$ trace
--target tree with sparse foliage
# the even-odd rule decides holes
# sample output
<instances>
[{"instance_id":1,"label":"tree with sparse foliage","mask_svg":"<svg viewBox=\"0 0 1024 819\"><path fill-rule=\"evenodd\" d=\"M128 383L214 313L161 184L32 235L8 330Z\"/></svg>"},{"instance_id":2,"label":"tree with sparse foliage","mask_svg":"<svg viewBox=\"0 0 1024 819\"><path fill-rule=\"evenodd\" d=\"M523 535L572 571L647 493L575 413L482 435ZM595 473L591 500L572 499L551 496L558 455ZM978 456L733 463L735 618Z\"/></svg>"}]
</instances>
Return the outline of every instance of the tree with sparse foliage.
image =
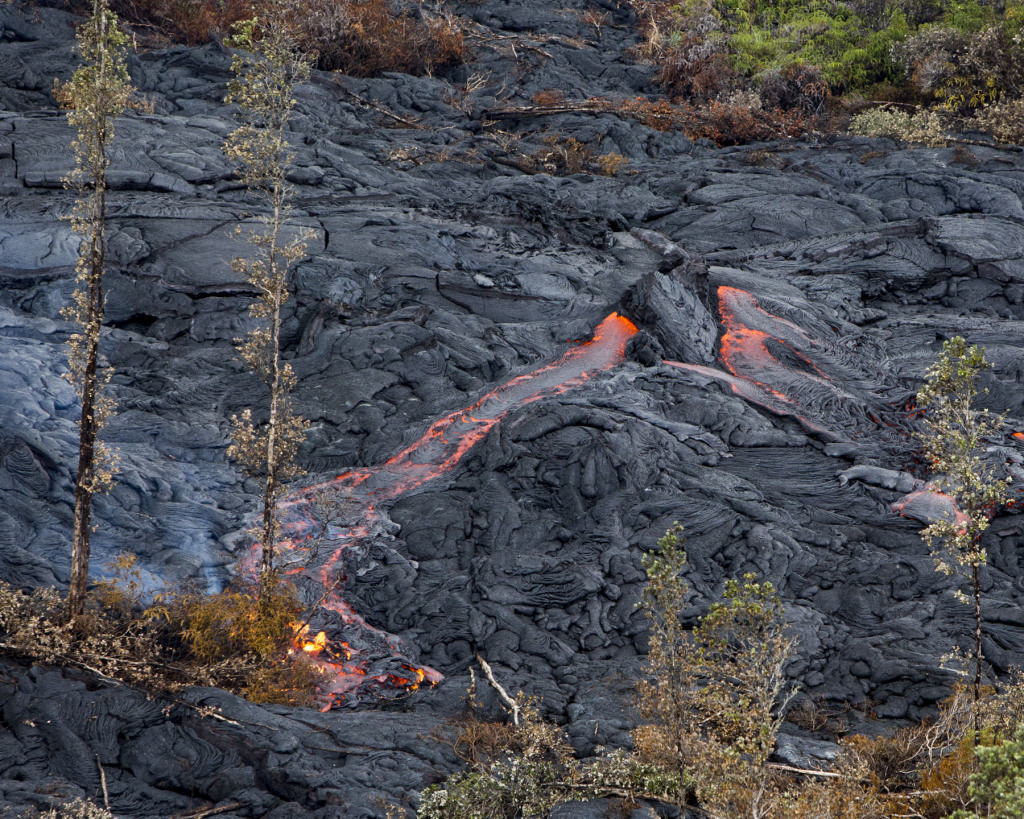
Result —
<instances>
[{"instance_id":1,"label":"tree with sparse foliage","mask_svg":"<svg viewBox=\"0 0 1024 819\"><path fill-rule=\"evenodd\" d=\"M280 349L283 307L288 297L290 269L305 255L310 232L289 227L292 190L285 176L294 158L286 138L295 103L294 88L309 77L310 57L298 51L293 8L282 0L265 0L252 19L242 22L229 43L236 51L232 65L235 75L225 102L236 104L242 124L226 138L224 151L238 166L239 177L264 208L259 227L248 235L254 251L251 257L233 259L233 270L244 274L259 294L249 311L257 326L243 339L236 340L240 357L254 371L265 386L270 405L266 422L257 424L250 409L232 419L232 441L228 452L249 476L262 482L263 516L258 532L263 554L260 571L261 594L275 583L275 548L281 531L277 505L289 480L303 474L296 461L298 448L304 439L307 422L296 413L291 394L296 382L291 366L282 361Z\"/></svg>"},{"instance_id":2,"label":"tree with sparse foliage","mask_svg":"<svg viewBox=\"0 0 1024 819\"><path fill-rule=\"evenodd\" d=\"M638 707L642 717L651 722L633 732L642 759L660 762L682 781L692 781L699 801L719 817L767 817L773 805L772 779L766 766L786 707L794 692L783 671L795 642L784 634L783 606L770 582L758 582L752 573L726 583L723 601L714 603L690 633L680 621L688 590L681 575L687 559L682 546L682 527L676 523L659 542L657 550L643 557L649 581L642 602L651 622L646 678L637 684ZM682 810L686 794L680 791L676 802Z\"/></svg>"},{"instance_id":3,"label":"tree with sparse foliage","mask_svg":"<svg viewBox=\"0 0 1024 819\"><path fill-rule=\"evenodd\" d=\"M66 83L55 85L55 93L77 135L72 144L76 166L64 183L79 194L70 219L74 231L82 237L76 269L78 286L73 296L73 304L63 309L61 314L78 327L68 342L69 371L65 377L73 384L82 403L79 430L79 461L76 475L71 577L68 600L70 618L76 619L83 614L88 583L93 494L109 489L116 471L112 453L97 436L114 409L113 400L103 392L111 377L111 369L100 365L99 348L104 310L103 273L105 268L108 152L114 139L114 123L128 105L132 90L126 66L127 35L121 30L117 17L104 0L94 0L92 16L79 27L76 40L83 63Z\"/></svg>"},{"instance_id":4,"label":"tree with sparse foliage","mask_svg":"<svg viewBox=\"0 0 1024 819\"><path fill-rule=\"evenodd\" d=\"M980 541L993 513L1006 501L1007 483L984 458L986 440L1001 431L1003 419L990 413L987 409L977 410L974 405L981 373L991 367L981 347L968 345L960 336L945 341L939 359L927 370L925 383L918 395L918 405L926 410L922 440L924 453L935 475L933 484L952 498L956 508L953 514L939 519L924 529L922 535L931 548L939 571L949 576L959 570L969 574L973 594L974 634L973 648L975 701L980 701L983 665L980 568L986 561L986 553ZM967 597L958 591L958 597L967 603Z\"/></svg>"}]
</instances>

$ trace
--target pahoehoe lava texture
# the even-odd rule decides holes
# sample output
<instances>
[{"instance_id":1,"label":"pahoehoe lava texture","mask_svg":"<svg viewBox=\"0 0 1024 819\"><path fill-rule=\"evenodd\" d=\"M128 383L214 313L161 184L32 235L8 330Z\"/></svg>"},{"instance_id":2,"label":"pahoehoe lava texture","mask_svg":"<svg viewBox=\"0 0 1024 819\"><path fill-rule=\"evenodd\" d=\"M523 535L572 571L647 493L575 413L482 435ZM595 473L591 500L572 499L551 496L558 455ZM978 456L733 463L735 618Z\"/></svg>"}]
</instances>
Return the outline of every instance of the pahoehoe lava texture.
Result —
<instances>
[{"instance_id":1,"label":"pahoehoe lava texture","mask_svg":"<svg viewBox=\"0 0 1024 819\"><path fill-rule=\"evenodd\" d=\"M445 681L396 700L362 696L331 712L252 706L219 691L190 691L187 702L217 705L230 721L204 719L78 672L4 664L0 685L0 802L17 808L48 803L53 793L97 795L102 762L116 815L144 818L239 802L226 816L378 817L382 799L412 808L415 793L456 766L448 748L423 737L460 707L473 654L485 655L507 687L537 693L583 753L628 742L631 683L645 652L641 556L675 519L686 525L694 619L728 578L753 570L778 586L800 644L788 671L810 696L871 704L881 717L918 718L949 688L938 659L968 630L970 614L933 569L916 520L938 513L934 497L906 495L922 489L907 404L944 339L957 333L988 348L987 403L1021 429L1024 319L1024 158L1017 148L910 149L849 138L717 150L604 113L502 123L519 141L489 125L480 113L555 86L576 97L649 92L651 71L622 56L633 37L617 4L598 44L574 16L540 1L466 5L478 26L544 46L511 50L507 40L477 39L474 63L442 77L359 80L320 74L300 89L294 134L297 222L316 231L309 258L298 265L286 322L285 351L299 378L297 402L314 425L301 457L313 484L380 467L421 439L434 423L474 404L497 387L556 362L616 311L637 325L620 362L507 408L448 469L374 504L371 524L340 553L341 599L376 632L400 638L404 662L438 670ZM233 123L222 99L230 55L214 46L149 51L133 58L133 74L155 110L123 119L112 169L111 268L105 353L117 370L112 389L121 409L107 434L123 458L120 483L97 504L96 569L122 549L137 553L154 583L192 580L217 590L243 555L255 495L225 459L227 419L247 404L256 384L234 359L230 340L245 332L251 291L227 263L241 249L232 228L254 209L218 149ZM73 69L71 17L60 11L0 7L0 576L23 586L67 582L76 400L61 377L68 326L57 317L72 288L76 242L66 223L69 128L46 89ZM985 534L990 560L983 572L986 654L998 672L1024 660L1019 523L1006 513ZM509 166L507 152L542 149L541 125L630 159L617 177L529 175ZM1022 453L1010 437L993 455L1017 475ZM421 127L396 129L380 106Z\"/></svg>"}]
</instances>

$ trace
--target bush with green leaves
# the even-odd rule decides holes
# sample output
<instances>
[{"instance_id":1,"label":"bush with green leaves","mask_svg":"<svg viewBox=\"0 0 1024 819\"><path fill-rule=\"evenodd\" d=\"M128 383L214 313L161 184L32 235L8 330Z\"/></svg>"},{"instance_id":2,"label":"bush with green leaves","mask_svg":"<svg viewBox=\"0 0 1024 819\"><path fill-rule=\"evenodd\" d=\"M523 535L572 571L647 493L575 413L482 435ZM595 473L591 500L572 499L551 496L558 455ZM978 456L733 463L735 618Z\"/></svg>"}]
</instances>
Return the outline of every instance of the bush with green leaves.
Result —
<instances>
[{"instance_id":1,"label":"bush with green leaves","mask_svg":"<svg viewBox=\"0 0 1024 819\"><path fill-rule=\"evenodd\" d=\"M913 143L920 143L930 146L940 146L947 143L949 128L948 117L940 110L924 110L911 113L900 109L885 107L872 107L853 117L849 127L850 133L871 137L887 137Z\"/></svg>"},{"instance_id":2,"label":"bush with green leaves","mask_svg":"<svg viewBox=\"0 0 1024 819\"><path fill-rule=\"evenodd\" d=\"M975 809L970 811L961 810L951 815L950 819L1018 819L1024 815L1024 724L1013 737L995 745L977 747L975 751L979 769L971 776L969 790Z\"/></svg>"},{"instance_id":3,"label":"bush with green leaves","mask_svg":"<svg viewBox=\"0 0 1024 819\"><path fill-rule=\"evenodd\" d=\"M1024 89L1024 52L1001 26L991 25L977 31L950 26L937 26L924 28L895 47L893 53L903 66L918 92L935 99L950 113L966 115L997 100L1018 98Z\"/></svg>"},{"instance_id":4,"label":"bush with green leaves","mask_svg":"<svg viewBox=\"0 0 1024 819\"><path fill-rule=\"evenodd\" d=\"M729 86L754 84L775 72L809 67L821 74L833 91L860 89L876 83L898 81L901 70L891 57L892 46L911 33L906 15L896 8L872 25L850 5L822 0L807 2L759 0L688 0L684 3L632 1L646 39L637 50L637 56L660 65L659 79L675 93L693 97L708 96L728 90Z\"/></svg>"}]
</instances>

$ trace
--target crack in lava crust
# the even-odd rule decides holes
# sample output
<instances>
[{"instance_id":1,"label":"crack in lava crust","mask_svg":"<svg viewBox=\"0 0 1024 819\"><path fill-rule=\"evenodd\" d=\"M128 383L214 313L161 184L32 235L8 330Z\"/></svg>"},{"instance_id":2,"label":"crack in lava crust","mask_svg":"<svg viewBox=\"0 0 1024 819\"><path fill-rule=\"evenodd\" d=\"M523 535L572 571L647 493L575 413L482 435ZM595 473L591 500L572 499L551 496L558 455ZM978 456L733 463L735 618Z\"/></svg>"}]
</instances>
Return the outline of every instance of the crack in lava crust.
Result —
<instances>
[{"instance_id":1,"label":"crack in lava crust","mask_svg":"<svg viewBox=\"0 0 1024 819\"><path fill-rule=\"evenodd\" d=\"M345 552L383 533L382 506L450 472L509 412L547 396L558 394L583 384L593 374L613 368L623 360L627 343L638 331L630 320L613 312L597 327L593 339L567 351L557 361L508 381L485 394L472 405L433 422L422 437L380 466L351 470L329 481L295 491L282 504L285 538L279 547L280 565L292 564L287 571L317 606L311 620L323 629L311 637L309 623L298 632L293 653L304 653L323 673L323 710L370 699L399 695L439 681L442 675L434 669L418 666L408 657L412 653L399 638L371 626L344 601L339 590L348 578L344 564ZM333 509L327 521L317 509L326 505ZM258 560L260 545L256 544L249 559Z\"/></svg>"}]
</instances>

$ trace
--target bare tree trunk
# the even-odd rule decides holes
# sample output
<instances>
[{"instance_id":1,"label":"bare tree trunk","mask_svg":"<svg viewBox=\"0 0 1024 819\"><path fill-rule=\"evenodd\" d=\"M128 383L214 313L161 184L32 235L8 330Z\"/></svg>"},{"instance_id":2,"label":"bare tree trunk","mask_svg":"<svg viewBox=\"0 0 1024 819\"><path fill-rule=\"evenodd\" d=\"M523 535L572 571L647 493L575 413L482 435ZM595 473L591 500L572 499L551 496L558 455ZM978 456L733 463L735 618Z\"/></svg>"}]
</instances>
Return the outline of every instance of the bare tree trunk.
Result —
<instances>
[{"instance_id":1,"label":"bare tree trunk","mask_svg":"<svg viewBox=\"0 0 1024 819\"><path fill-rule=\"evenodd\" d=\"M86 359L81 386L82 406L80 422L79 461L76 478L72 552L72 568L68 599L69 616L73 622L83 615L87 591L92 527L91 518L91 502L95 487L95 451L98 426L96 414L98 350L103 314L103 296L102 279L105 261L105 167L100 167L95 177L91 233L86 322L83 328L86 339ZM99 155L104 157L105 133L101 132L98 139Z\"/></svg>"},{"instance_id":2,"label":"bare tree trunk","mask_svg":"<svg viewBox=\"0 0 1024 819\"><path fill-rule=\"evenodd\" d=\"M980 599L981 595L980 580L980 568L976 561L973 567L973 584L975 631L975 642L974 651L975 657L974 700L974 742L977 743L978 735L980 728L980 709L983 655L982 650L982 625Z\"/></svg>"},{"instance_id":3,"label":"bare tree trunk","mask_svg":"<svg viewBox=\"0 0 1024 819\"><path fill-rule=\"evenodd\" d=\"M84 605L87 591L90 550L92 483L96 429L91 420L93 409L96 345L90 343L91 366L93 385L83 400L82 415L80 426L79 461L76 480L72 556L72 568L68 599L69 615L73 621L84 613Z\"/></svg>"},{"instance_id":4,"label":"bare tree trunk","mask_svg":"<svg viewBox=\"0 0 1024 819\"><path fill-rule=\"evenodd\" d=\"M273 306L270 316L270 337L268 354L271 358L270 407L266 441L265 460L267 471L264 485L263 538L263 548L260 581L260 598L272 587L278 525L276 504L279 487L277 441L280 403L282 396L280 344L281 314L287 271L279 272L276 251L280 232L283 191L275 188L274 195L275 200L269 263L270 268Z\"/></svg>"},{"instance_id":5,"label":"bare tree trunk","mask_svg":"<svg viewBox=\"0 0 1024 819\"><path fill-rule=\"evenodd\" d=\"M273 364L273 379L270 392L270 409L266 442L266 457L267 471L264 485L263 508L263 546L260 580L261 595L270 586L273 573L277 531L277 517L276 502L278 482L277 471L276 439L280 393L279 376L280 361L278 351L279 329L280 319L279 312L275 311L272 320L271 341L274 359Z\"/></svg>"}]
</instances>

